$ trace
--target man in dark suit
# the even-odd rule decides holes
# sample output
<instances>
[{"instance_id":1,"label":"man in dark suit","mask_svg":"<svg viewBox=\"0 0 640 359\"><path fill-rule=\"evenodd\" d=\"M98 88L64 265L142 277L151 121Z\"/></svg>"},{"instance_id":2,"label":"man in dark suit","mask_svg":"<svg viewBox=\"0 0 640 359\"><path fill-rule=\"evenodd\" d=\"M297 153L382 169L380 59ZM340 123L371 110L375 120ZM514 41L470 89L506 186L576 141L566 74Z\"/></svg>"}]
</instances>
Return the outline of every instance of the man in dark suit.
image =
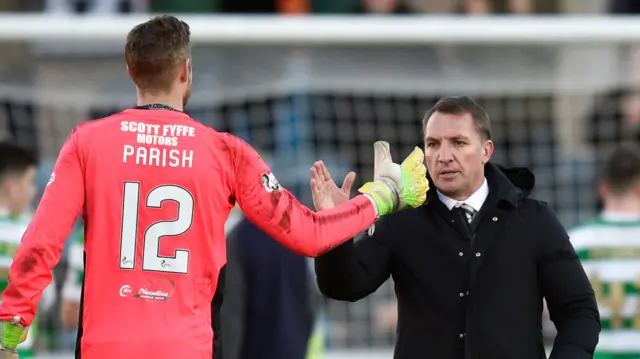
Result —
<instances>
[{"instance_id":1,"label":"man in dark suit","mask_svg":"<svg viewBox=\"0 0 640 359\"><path fill-rule=\"evenodd\" d=\"M315 260L317 279L321 293L336 300L356 301L372 293L391 276L394 280L398 304L398 332L395 359L538 359L546 356L542 340L541 317L544 297L558 332L551 355L552 359L592 359L600 329L599 315L592 289L565 230L545 203L529 198L534 182L534 175L526 169L504 169L489 162L494 149L489 118L481 107L468 97L448 97L442 99L428 112L423 121L425 155L431 182L435 186L429 191L426 205L401 211L378 222L364 239L345 243ZM314 203L319 211L347 201L349 194L336 186L322 162L317 162L311 170Z\"/></svg>"}]
</instances>

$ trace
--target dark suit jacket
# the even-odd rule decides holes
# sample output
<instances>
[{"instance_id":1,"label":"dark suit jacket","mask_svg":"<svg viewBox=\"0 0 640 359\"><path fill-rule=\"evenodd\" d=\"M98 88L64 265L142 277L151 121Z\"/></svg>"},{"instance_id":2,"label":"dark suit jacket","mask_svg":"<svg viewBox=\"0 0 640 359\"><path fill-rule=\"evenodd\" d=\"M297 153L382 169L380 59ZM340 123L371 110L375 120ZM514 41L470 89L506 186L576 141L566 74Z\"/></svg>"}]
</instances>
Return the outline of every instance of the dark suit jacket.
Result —
<instances>
[{"instance_id":1,"label":"dark suit jacket","mask_svg":"<svg viewBox=\"0 0 640 359\"><path fill-rule=\"evenodd\" d=\"M546 298L551 317L558 330L551 359L592 359L600 329L599 315L592 288L564 229L546 204L528 197L534 185L534 176L526 169L505 170L489 163L485 168L490 193L480 212L474 217L473 230L469 230L463 218L451 211L438 199L435 189L430 190L426 205L392 214L378 222L372 236L340 246L316 259L315 265L319 289L327 296L337 300L356 301L372 293L391 276L394 280L398 303L398 332L395 359L537 359L545 357L541 327L542 298Z\"/></svg>"}]
</instances>

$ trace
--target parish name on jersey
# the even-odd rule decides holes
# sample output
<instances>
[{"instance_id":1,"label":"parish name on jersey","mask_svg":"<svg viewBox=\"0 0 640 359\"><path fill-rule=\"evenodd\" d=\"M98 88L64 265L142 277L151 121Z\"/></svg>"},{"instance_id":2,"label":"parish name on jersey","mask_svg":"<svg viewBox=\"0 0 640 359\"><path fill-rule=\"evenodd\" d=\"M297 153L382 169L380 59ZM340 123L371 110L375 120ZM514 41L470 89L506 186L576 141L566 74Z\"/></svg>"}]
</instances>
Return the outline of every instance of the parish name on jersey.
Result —
<instances>
[{"instance_id":1,"label":"parish name on jersey","mask_svg":"<svg viewBox=\"0 0 640 359\"><path fill-rule=\"evenodd\" d=\"M180 138L189 137L195 137L195 128L187 125L171 124L151 124L135 121L121 121L121 131L135 133L135 137L136 145L125 144L123 150L123 162L158 167L191 168L193 164L194 151L174 148L178 146Z\"/></svg>"}]
</instances>

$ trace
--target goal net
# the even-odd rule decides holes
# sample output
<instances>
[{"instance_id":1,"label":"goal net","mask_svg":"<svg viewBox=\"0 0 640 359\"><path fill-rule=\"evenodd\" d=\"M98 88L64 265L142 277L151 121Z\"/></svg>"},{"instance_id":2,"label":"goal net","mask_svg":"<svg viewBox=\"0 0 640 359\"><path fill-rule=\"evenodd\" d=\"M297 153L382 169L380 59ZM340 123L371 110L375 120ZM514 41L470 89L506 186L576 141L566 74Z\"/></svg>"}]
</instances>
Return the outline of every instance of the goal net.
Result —
<instances>
[{"instance_id":1,"label":"goal net","mask_svg":"<svg viewBox=\"0 0 640 359\"><path fill-rule=\"evenodd\" d=\"M445 18L395 21L382 19L355 20L347 19L288 21L271 19L231 20L196 18L194 22L194 93L187 110L194 118L221 131L229 131L247 140L265 154L279 179L309 204L308 169L315 159L324 159L337 179L354 169L358 175L356 186L372 177L373 159L372 143L378 139L391 142L393 157L403 158L416 146L422 146L421 118L440 96L463 94L477 99L491 117L496 150L493 160L503 165L530 167L536 174L535 197L549 202L567 228L593 217L598 207L593 180L599 160L619 141L639 139L640 99L634 88L640 66L632 43L640 37L639 25L611 20L458 20ZM36 149L50 166L67 134L77 124L114 113L135 104L135 91L127 77L121 51L125 32L137 19L74 19L42 24L43 19L0 18L3 55L0 59L0 131ZM374 294L356 303L326 302L323 319L327 341L327 358L341 358L339 353L352 349L347 357L390 358L395 336L393 285L388 281Z\"/></svg>"}]
</instances>

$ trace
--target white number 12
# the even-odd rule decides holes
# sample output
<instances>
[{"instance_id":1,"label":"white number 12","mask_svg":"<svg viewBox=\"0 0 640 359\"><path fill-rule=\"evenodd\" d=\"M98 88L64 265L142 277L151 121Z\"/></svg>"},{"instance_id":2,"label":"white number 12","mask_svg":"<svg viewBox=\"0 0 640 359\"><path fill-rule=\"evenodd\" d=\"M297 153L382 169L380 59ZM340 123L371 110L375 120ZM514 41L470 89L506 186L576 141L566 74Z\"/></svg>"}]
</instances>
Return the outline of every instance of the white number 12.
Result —
<instances>
[{"instance_id":1,"label":"white number 12","mask_svg":"<svg viewBox=\"0 0 640 359\"><path fill-rule=\"evenodd\" d=\"M188 269L189 251L185 249L176 249L173 257L159 256L160 239L164 237L182 235L191 227L193 221L194 201L193 196L184 188L174 185L163 185L154 188L148 194L146 200L146 208L161 208L163 201L175 201L178 205L178 213L176 219L172 221L161 221L153 223L144 231L142 263L142 269L146 271L152 271L187 274ZM136 248L140 197L140 182L125 182L123 196L123 207L120 258L120 269L135 269Z\"/></svg>"}]
</instances>

